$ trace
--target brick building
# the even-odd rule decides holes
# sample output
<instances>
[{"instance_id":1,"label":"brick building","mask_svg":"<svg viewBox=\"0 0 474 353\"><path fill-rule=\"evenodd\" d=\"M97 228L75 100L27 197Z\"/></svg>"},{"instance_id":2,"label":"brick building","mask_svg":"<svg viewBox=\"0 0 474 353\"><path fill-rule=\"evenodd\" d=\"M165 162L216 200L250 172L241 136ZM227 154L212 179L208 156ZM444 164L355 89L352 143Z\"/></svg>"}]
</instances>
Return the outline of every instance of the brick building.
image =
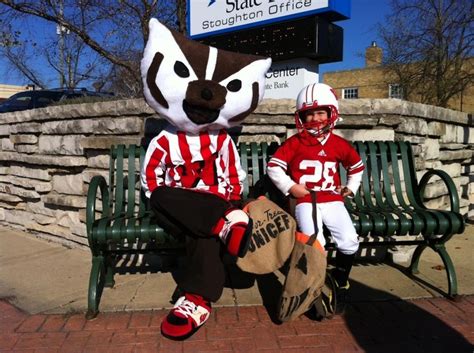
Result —
<instances>
[{"instance_id":1,"label":"brick building","mask_svg":"<svg viewBox=\"0 0 474 353\"><path fill-rule=\"evenodd\" d=\"M333 87L341 98L345 99L362 98L399 98L419 102L416 97L404 97L395 75L391 73L382 64L383 55L382 48L378 47L374 41L366 50L365 57L365 68L346 70L328 72L324 73L323 82ZM449 108L465 112L474 113L474 86L471 85L463 92L449 101ZM470 58L470 65L474 68L474 58Z\"/></svg>"}]
</instances>

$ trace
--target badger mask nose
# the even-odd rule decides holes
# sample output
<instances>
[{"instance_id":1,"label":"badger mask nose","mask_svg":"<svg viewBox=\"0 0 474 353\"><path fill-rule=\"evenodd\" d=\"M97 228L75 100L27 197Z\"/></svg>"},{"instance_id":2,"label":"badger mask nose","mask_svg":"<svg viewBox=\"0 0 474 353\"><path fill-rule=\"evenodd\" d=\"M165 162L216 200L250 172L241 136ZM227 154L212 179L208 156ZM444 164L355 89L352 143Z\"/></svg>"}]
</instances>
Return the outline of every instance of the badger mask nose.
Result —
<instances>
[{"instance_id":1,"label":"badger mask nose","mask_svg":"<svg viewBox=\"0 0 474 353\"><path fill-rule=\"evenodd\" d=\"M209 101L212 100L213 96L213 95L212 91L207 88L204 88L201 92L201 97L205 100Z\"/></svg>"},{"instance_id":2,"label":"badger mask nose","mask_svg":"<svg viewBox=\"0 0 474 353\"><path fill-rule=\"evenodd\" d=\"M206 80L197 80L189 83L185 99L183 102L183 109L189 119L196 124L201 125L211 123L218 119L220 112L220 110L227 100L225 99L227 91L224 87L212 81Z\"/></svg>"},{"instance_id":3,"label":"badger mask nose","mask_svg":"<svg viewBox=\"0 0 474 353\"><path fill-rule=\"evenodd\" d=\"M225 99L227 91L224 87L213 81L207 80L198 80L190 82L187 90L185 99L188 104L197 107L214 110L219 109L225 104Z\"/></svg>"}]
</instances>

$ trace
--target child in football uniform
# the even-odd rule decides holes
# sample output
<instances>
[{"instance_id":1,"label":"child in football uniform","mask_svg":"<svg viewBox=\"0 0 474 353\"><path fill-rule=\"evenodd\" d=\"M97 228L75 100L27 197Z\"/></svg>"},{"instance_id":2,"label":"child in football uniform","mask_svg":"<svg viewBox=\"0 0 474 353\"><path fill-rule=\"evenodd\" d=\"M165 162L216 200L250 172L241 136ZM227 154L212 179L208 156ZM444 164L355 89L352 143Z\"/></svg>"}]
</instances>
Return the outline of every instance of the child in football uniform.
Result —
<instances>
[{"instance_id":1,"label":"child in football uniform","mask_svg":"<svg viewBox=\"0 0 474 353\"><path fill-rule=\"evenodd\" d=\"M348 212L344 205L344 197L355 195L360 184L364 168L361 158L348 141L332 133L334 127L339 117L337 96L332 88L325 84L309 84L297 96L295 119L298 133L285 141L269 161L267 171L271 180L282 193L296 198L295 216L300 231L309 235L315 233L313 217L313 204L311 199L310 190L315 191L317 199L317 238L324 246L323 224L329 229L337 247L336 256L336 266L332 274L336 283L337 313L343 313L349 286L348 278L354 258L359 246L358 237ZM338 170L340 163L347 171L348 178L346 186L341 185L341 179Z\"/></svg>"}]
</instances>

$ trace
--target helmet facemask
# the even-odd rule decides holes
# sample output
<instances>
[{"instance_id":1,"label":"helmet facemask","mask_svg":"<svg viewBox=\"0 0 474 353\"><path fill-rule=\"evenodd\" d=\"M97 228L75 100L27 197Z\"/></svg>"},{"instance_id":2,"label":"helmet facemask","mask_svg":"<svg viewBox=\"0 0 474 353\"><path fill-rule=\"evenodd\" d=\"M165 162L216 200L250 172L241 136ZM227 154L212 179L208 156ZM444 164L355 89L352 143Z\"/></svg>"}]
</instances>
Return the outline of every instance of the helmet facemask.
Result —
<instances>
[{"instance_id":1,"label":"helmet facemask","mask_svg":"<svg viewBox=\"0 0 474 353\"><path fill-rule=\"evenodd\" d=\"M310 134L310 135L318 138L324 136L333 130L338 119L338 113L336 107L332 106L306 106L301 109L295 113L295 121L297 129L300 134ZM327 120L323 122L314 121L306 122L306 112L311 110L325 110L327 113Z\"/></svg>"}]
</instances>

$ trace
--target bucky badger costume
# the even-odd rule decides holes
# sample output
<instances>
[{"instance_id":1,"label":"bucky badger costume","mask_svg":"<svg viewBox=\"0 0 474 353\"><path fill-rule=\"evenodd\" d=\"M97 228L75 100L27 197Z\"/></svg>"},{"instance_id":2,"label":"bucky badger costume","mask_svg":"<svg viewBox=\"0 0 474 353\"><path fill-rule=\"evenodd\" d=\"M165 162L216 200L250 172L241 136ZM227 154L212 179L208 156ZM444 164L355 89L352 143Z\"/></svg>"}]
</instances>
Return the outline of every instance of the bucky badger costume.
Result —
<instances>
[{"instance_id":1,"label":"bucky badger costume","mask_svg":"<svg viewBox=\"0 0 474 353\"><path fill-rule=\"evenodd\" d=\"M185 235L188 258L187 270L183 278L178 280L178 286L184 293L161 325L162 334L171 339L184 339L194 333L209 317L211 309L210 302L217 301L222 293L225 277L224 267L221 259L222 243L230 255L242 257L247 251L252 227L252 223L246 213L232 205L232 201L239 200L245 175L234 143L224 129L240 124L257 106L263 96L265 75L271 64L271 59L228 52L194 42L160 24L154 18L150 22L150 33L141 64L141 70L146 102L170 123L151 141L146 154L141 177L142 186L161 225L171 233Z\"/></svg>"}]
</instances>

